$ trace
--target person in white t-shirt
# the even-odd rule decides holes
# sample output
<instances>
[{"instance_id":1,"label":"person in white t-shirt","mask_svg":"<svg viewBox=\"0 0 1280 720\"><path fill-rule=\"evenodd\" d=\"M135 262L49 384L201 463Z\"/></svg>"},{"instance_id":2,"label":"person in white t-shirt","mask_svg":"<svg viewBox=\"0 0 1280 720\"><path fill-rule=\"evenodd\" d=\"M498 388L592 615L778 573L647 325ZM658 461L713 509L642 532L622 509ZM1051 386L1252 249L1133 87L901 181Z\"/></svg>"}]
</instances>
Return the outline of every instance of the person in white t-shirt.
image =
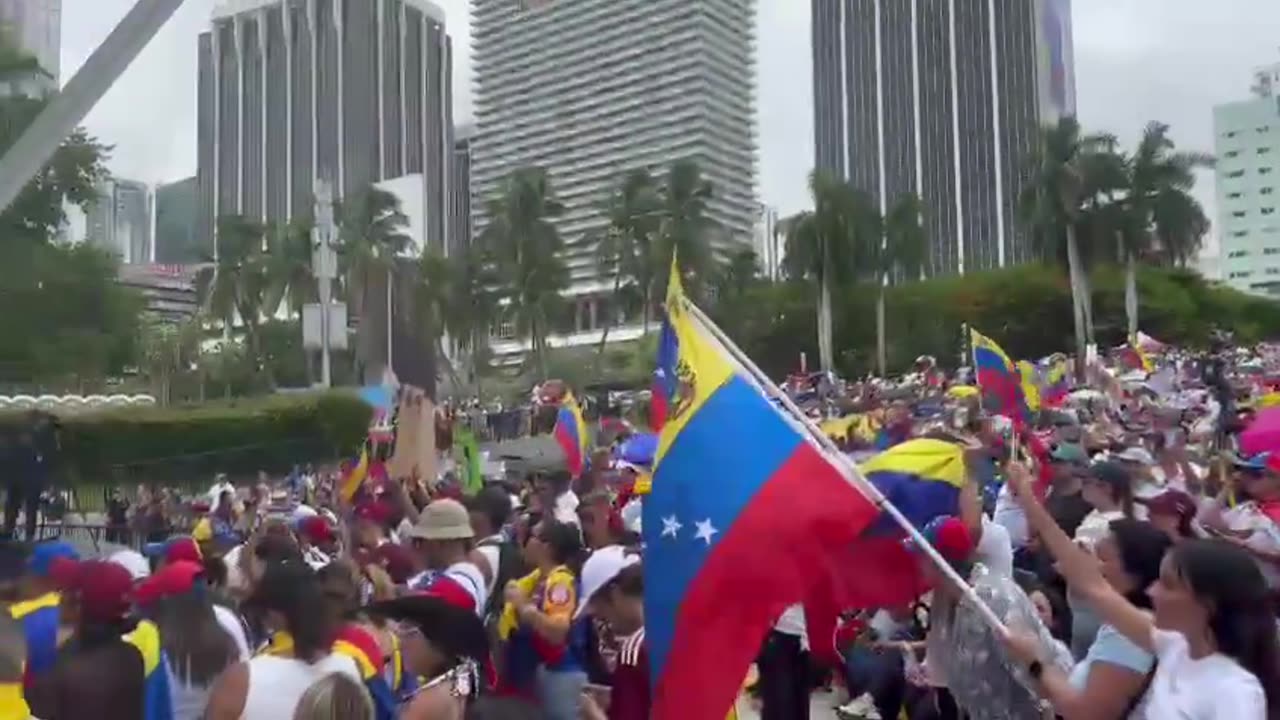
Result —
<instances>
[{"instance_id":1,"label":"person in white t-shirt","mask_svg":"<svg viewBox=\"0 0 1280 720\"><path fill-rule=\"evenodd\" d=\"M1269 708L1280 708L1280 647L1267 586L1256 564L1244 550L1217 540L1187 540L1168 550L1161 564L1159 579L1149 587L1154 616L1133 605L1105 579L1094 557L1071 541L1033 495L1030 471L1018 464L1010 468L1010 479L1032 525L1056 560L1070 587L1090 604L1104 622L1140 649L1153 654L1157 660L1143 709L1133 715L1141 720L1267 720ZM1045 659L1037 657L1027 661L1027 672L1037 680L1043 671Z\"/></svg>"}]
</instances>

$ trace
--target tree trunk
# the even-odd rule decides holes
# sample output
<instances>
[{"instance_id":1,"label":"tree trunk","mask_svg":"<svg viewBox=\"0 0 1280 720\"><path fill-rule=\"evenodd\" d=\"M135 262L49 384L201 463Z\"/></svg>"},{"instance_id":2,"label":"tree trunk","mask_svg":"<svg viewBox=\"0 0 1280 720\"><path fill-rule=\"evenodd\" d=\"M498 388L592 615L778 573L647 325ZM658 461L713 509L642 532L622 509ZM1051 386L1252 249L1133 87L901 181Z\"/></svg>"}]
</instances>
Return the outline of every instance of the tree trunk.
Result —
<instances>
[{"instance_id":1,"label":"tree trunk","mask_svg":"<svg viewBox=\"0 0 1280 720\"><path fill-rule=\"evenodd\" d=\"M1138 294L1136 282L1136 261L1134 253L1128 253L1126 258L1125 281L1125 308L1127 320L1127 337L1131 340L1137 336L1139 325L1139 319Z\"/></svg>"},{"instance_id":2,"label":"tree trunk","mask_svg":"<svg viewBox=\"0 0 1280 720\"><path fill-rule=\"evenodd\" d=\"M1073 226L1067 225L1067 252L1069 279L1071 288L1075 337L1075 348L1077 377L1084 380L1087 339L1086 330L1086 312L1085 301L1087 290L1083 283L1081 261L1075 230Z\"/></svg>"},{"instance_id":3,"label":"tree trunk","mask_svg":"<svg viewBox=\"0 0 1280 720\"><path fill-rule=\"evenodd\" d=\"M833 369L834 359L832 326L830 275L832 266L829 246L824 239L822 249L823 263L820 281L820 295L818 307L818 330L820 371L829 372Z\"/></svg>"},{"instance_id":4,"label":"tree trunk","mask_svg":"<svg viewBox=\"0 0 1280 720\"><path fill-rule=\"evenodd\" d=\"M886 285L882 277L878 294L876 308L877 340L877 360L880 378L887 378L887 353L886 330Z\"/></svg>"},{"instance_id":5,"label":"tree trunk","mask_svg":"<svg viewBox=\"0 0 1280 720\"><path fill-rule=\"evenodd\" d=\"M593 374L598 378L600 375L601 367L608 337L611 329L615 323L617 312L611 312L606 319L594 364ZM621 267L615 267L615 279L612 297L615 302L617 301L621 280Z\"/></svg>"}]
</instances>

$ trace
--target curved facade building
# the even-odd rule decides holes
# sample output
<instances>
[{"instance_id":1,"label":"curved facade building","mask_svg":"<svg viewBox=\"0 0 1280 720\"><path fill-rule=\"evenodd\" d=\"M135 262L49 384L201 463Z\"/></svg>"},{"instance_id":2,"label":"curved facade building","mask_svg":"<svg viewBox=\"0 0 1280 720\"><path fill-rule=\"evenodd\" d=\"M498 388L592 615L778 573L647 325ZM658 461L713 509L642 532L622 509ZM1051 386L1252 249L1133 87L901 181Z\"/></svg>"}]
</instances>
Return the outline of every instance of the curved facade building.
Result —
<instances>
[{"instance_id":1,"label":"curved facade building","mask_svg":"<svg viewBox=\"0 0 1280 720\"><path fill-rule=\"evenodd\" d=\"M566 246L572 284L568 292L581 300L579 329L586 330L600 323L590 296L610 291L613 283L600 276L593 241L606 227L602 206L628 170L647 168L659 177L674 160L695 159L715 190L708 214L723 230L716 245L749 247L756 215L755 0L471 0L476 132L470 144L473 219L476 232L483 230L485 200L495 194L511 171L528 166L545 167L567 212L556 223Z\"/></svg>"},{"instance_id":2,"label":"curved facade building","mask_svg":"<svg viewBox=\"0 0 1280 720\"><path fill-rule=\"evenodd\" d=\"M428 0L226 0L215 7L210 31L200 35L198 63L199 99L198 143L199 235L202 246L211 248L215 218L231 213L276 222L311 213L313 184L319 177L332 182L338 198L377 182L406 175L421 174L426 222L420 242L444 250L458 225L449 210L452 175L452 50L443 12Z\"/></svg>"}]
</instances>

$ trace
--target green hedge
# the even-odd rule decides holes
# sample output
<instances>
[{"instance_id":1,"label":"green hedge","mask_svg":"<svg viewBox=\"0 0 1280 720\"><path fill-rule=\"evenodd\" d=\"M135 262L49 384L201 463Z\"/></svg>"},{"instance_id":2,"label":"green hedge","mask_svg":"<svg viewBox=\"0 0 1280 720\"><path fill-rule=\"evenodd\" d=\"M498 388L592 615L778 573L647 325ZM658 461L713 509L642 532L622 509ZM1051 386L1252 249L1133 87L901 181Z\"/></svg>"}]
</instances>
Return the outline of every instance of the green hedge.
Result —
<instances>
[{"instance_id":1,"label":"green hedge","mask_svg":"<svg viewBox=\"0 0 1280 720\"><path fill-rule=\"evenodd\" d=\"M142 482L207 487L215 473L224 472L233 477L252 478L260 469L275 474L285 473L296 463L327 462L353 454L366 433L372 410L352 393L335 392L280 396L236 403L217 403L199 407L128 409L67 416L62 419L62 452L55 470L60 482L80 486L131 486ZM0 427L16 425L24 420L20 414L0 415Z\"/></svg>"}]
</instances>

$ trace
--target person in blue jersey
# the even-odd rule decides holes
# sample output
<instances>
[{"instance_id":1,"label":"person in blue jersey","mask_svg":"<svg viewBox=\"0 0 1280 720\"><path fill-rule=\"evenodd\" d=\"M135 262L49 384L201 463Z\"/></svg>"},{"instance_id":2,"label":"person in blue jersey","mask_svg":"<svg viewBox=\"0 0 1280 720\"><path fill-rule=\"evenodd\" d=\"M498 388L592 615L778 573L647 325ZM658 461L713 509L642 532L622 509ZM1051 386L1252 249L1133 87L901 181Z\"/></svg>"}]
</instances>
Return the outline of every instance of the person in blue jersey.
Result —
<instances>
[{"instance_id":1,"label":"person in blue jersey","mask_svg":"<svg viewBox=\"0 0 1280 720\"><path fill-rule=\"evenodd\" d=\"M10 607L10 614L22 623L28 647L27 682L28 688L36 677L51 670L55 663L60 642L60 628L64 619L62 615L60 587L64 586L74 574L80 556L74 547L64 542L47 542L34 545L26 562L26 571L19 588L20 600Z\"/></svg>"},{"instance_id":2,"label":"person in blue jersey","mask_svg":"<svg viewBox=\"0 0 1280 720\"><path fill-rule=\"evenodd\" d=\"M68 601L75 609L76 623L73 634L59 653L54 667L36 678L27 694L33 715L44 720L68 720L91 717L95 720L137 720L157 717L147 713L144 658L135 645L124 638L137 628L130 616L133 581L129 572L117 564L104 561L90 561L81 564L67 589Z\"/></svg>"}]
</instances>

